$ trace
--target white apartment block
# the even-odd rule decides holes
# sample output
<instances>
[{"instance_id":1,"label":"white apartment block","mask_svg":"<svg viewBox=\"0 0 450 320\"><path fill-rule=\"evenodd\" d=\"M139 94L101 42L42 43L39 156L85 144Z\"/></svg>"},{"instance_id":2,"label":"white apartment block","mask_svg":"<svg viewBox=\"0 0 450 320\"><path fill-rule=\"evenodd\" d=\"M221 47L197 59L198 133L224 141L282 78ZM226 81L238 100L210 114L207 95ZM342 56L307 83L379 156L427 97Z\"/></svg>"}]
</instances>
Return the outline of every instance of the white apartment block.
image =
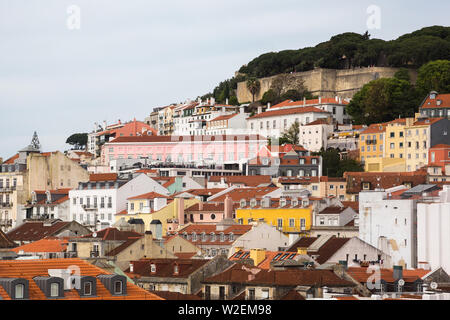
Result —
<instances>
[{"instance_id":1,"label":"white apartment block","mask_svg":"<svg viewBox=\"0 0 450 320\"><path fill-rule=\"evenodd\" d=\"M326 120L322 119L317 120L308 124L300 126L299 135L299 143L306 149L312 152L319 152L323 148L326 150L328 146L327 142L329 137L333 135L333 125L329 124Z\"/></svg>"},{"instance_id":2,"label":"white apartment block","mask_svg":"<svg viewBox=\"0 0 450 320\"><path fill-rule=\"evenodd\" d=\"M416 204L417 200L409 199L391 199L390 193L405 187L401 186L386 190L359 192L359 236L362 240L379 249L391 256L393 264L402 266L405 268L417 268L417 242L416 235L417 231L416 226L417 219Z\"/></svg>"},{"instance_id":3,"label":"white apartment block","mask_svg":"<svg viewBox=\"0 0 450 320\"><path fill-rule=\"evenodd\" d=\"M278 138L292 126L296 121L301 126L302 126L320 119L326 119L330 117L330 113L314 107L299 107L297 108L279 108L274 110L270 109L264 112L263 113L260 107L257 114L247 119L247 129L253 134L258 134L265 137L272 138Z\"/></svg>"},{"instance_id":4,"label":"white apartment block","mask_svg":"<svg viewBox=\"0 0 450 320\"><path fill-rule=\"evenodd\" d=\"M164 195L169 195L168 190L152 179L145 174L141 174L131 180L125 180L117 179L114 181L90 181L86 183L80 183L78 189L74 189L69 192L70 204L70 219L78 222L83 225L93 227L98 230L111 226L115 221L114 215L127 209L127 198L151 192L155 192Z\"/></svg>"},{"instance_id":5,"label":"white apartment block","mask_svg":"<svg viewBox=\"0 0 450 320\"><path fill-rule=\"evenodd\" d=\"M240 112L219 116L211 120L206 123L206 135L227 135L246 134L250 134L249 130L248 132L246 119L248 118L248 114L244 113L244 107L241 107Z\"/></svg>"},{"instance_id":6,"label":"white apartment block","mask_svg":"<svg viewBox=\"0 0 450 320\"><path fill-rule=\"evenodd\" d=\"M418 250L418 259L419 263L428 263L433 271L441 267L448 273L450 273L450 185L445 185L443 190L439 194L439 198L433 202L419 202L417 206Z\"/></svg>"}]
</instances>

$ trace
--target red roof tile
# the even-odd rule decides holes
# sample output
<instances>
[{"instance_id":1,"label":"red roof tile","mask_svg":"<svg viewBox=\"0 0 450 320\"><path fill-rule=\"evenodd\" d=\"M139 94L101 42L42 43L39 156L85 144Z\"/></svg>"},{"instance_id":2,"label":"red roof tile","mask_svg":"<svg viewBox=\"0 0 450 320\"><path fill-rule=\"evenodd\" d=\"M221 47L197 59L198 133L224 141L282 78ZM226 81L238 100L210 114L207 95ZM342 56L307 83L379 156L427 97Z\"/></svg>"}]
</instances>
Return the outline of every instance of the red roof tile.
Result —
<instances>
[{"instance_id":1,"label":"red roof tile","mask_svg":"<svg viewBox=\"0 0 450 320\"><path fill-rule=\"evenodd\" d=\"M309 113L328 113L328 112L315 107L300 107L296 108L292 108L282 109L271 110L257 114L247 119L254 119L272 117L276 117L284 115L298 114Z\"/></svg>"},{"instance_id":2,"label":"red roof tile","mask_svg":"<svg viewBox=\"0 0 450 320\"><path fill-rule=\"evenodd\" d=\"M0 278L23 278L29 281L29 296L30 300L44 300L48 299L33 279L35 276L48 276L48 269L67 269L76 265L79 269L80 275L96 277L99 275L109 274L106 271L91 264L81 259L52 259L48 260L6 260L0 261ZM148 300L162 300L164 299L154 294L150 293L127 281L127 294L124 296L113 296L106 288L98 278L96 284L97 289L96 296L92 297L81 297L75 289L68 291L64 291L64 299L67 300ZM4 299L10 299L5 290L0 290L0 296Z\"/></svg>"},{"instance_id":3,"label":"red roof tile","mask_svg":"<svg viewBox=\"0 0 450 320\"><path fill-rule=\"evenodd\" d=\"M42 239L37 241L17 247L11 250L17 253L21 251L31 253L48 253L65 252L67 248L68 244L67 239Z\"/></svg>"}]
</instances>

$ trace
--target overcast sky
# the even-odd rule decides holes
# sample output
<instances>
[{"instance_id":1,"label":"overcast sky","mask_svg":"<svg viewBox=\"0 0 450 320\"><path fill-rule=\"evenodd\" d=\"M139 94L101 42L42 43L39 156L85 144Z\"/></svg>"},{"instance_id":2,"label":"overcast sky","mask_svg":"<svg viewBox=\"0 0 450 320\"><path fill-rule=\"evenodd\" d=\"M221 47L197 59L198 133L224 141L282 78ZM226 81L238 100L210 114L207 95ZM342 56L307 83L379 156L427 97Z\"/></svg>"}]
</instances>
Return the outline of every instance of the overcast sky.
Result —
<instances>
[{"instance_id":1,"label":"overcast sky","mask_svg":"<svg viewBox=\"0 0 450 320\"><path fill-rule=\"evenodd\" d=\"M313 46L343 32L364 33L367 29L367 7L377 4L381 10L381 29L369 30L373 37L389 40L424 27L434 25L449 25L450 1L435 0L421 1L375 1L231 0L84 0L0 0L0 157L6 158L30 143L33 131L37 131L44 151L66 150L65 140L71 133L91 131L95 122L137 119L142 120L151 112L152 108L186 100L209 92L221 81L232 77L241 66L262 53ZM80 29L70 30L66 21L72 16L66 11L71 4L80 7Z\"/></svg>"}]
</instances>

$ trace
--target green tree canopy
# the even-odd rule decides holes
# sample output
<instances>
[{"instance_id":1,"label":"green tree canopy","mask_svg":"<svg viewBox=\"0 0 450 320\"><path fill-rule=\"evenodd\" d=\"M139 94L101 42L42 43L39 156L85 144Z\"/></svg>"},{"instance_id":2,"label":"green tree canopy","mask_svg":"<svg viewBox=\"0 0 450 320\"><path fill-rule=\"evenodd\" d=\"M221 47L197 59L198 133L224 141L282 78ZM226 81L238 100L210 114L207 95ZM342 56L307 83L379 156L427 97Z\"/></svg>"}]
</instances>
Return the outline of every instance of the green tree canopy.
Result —
<instances>
[{"instance_id":1,"label":"green tree canopy","mask_svg":"<svg viewBox=\"0 0 450 320\"><path fill-rule=\"evenodd\" d=\"M68 139L67 137L66 143L73 146L73 149L78 150L84 149L86 147L88 138L88 134L86 133L74 133L76 134L72 134Z\"/></svg>"},{"instance_id":2,"label":"green tree canopy","mask_svg":"<svg viewBox=\"0 0 450 320\"><path fill-rule=\"evenodd\" d=\"M446 93L450 93L450 60L436 60L428 63L424 65L419 69L417 82L416 84L418 93L425 97L428 93L432 91L436 91L441 94Z\"/></svg>"},{"instance_id":3,"label":"green tree canopy","mask_svg":"<svg viewBox=\"0 0 450 320\"><path fill-rule=\"evenodd\" d=\"M352 116L356 124L364 124L369 125L375 123L390 121L399 117L412 117L417 110L421 99L418 95L415 89L409 82L395 78L382 78L370 82L364 86L359 92L355 94L352 100L347 107L348 114Z\"/></svg>"},{"instance_id":4,"label":"green tree canopy","mask_svg":"<svg viewBox=\"0 0 450 320\"><path fill-rule=\"evenodd\" d=\"M322 175L330 177L343 177L344 172L360 172L364 171L363 165L356 160L348 159L340 160L340 153L338 149L333 149L323 150L314 154L322 157Z\"/></svg>"}]
</instances>

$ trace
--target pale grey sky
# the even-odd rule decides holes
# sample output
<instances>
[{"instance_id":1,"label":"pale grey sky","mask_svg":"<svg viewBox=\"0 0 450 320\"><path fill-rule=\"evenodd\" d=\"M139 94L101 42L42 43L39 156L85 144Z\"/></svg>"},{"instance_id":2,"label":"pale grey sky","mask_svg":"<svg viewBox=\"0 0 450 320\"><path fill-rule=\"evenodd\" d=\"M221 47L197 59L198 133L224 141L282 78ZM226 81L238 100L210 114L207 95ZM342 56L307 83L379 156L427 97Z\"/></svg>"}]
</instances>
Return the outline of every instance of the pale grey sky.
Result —
<instances>
[{"instance_id":1,"label":"pale grey sky","mask_svg":"<svg viewBox=\"0 0 450 320\"><path fill-rule=\"evenodd\" d=\"M137 119L143 120L154 107L195 98L210 91L221 81L231 77L241 66L262 53L313 46L341 32L365 32L367 28L367 7L377 4L381 9L381 30L369 30L373 37L389 40L424 27L434 25L449 25L450 1L404 1L350 1L254 0L75 0L0 0L0 157L7 158L30 142L33 131L37 130L44 151L65 150L65 139L72 133L91 131L95 122ZM81 30L69 30L66 24L68 16L67 9L70 5L77 5L81 10Z\"/></svg>"}]
</instances>

